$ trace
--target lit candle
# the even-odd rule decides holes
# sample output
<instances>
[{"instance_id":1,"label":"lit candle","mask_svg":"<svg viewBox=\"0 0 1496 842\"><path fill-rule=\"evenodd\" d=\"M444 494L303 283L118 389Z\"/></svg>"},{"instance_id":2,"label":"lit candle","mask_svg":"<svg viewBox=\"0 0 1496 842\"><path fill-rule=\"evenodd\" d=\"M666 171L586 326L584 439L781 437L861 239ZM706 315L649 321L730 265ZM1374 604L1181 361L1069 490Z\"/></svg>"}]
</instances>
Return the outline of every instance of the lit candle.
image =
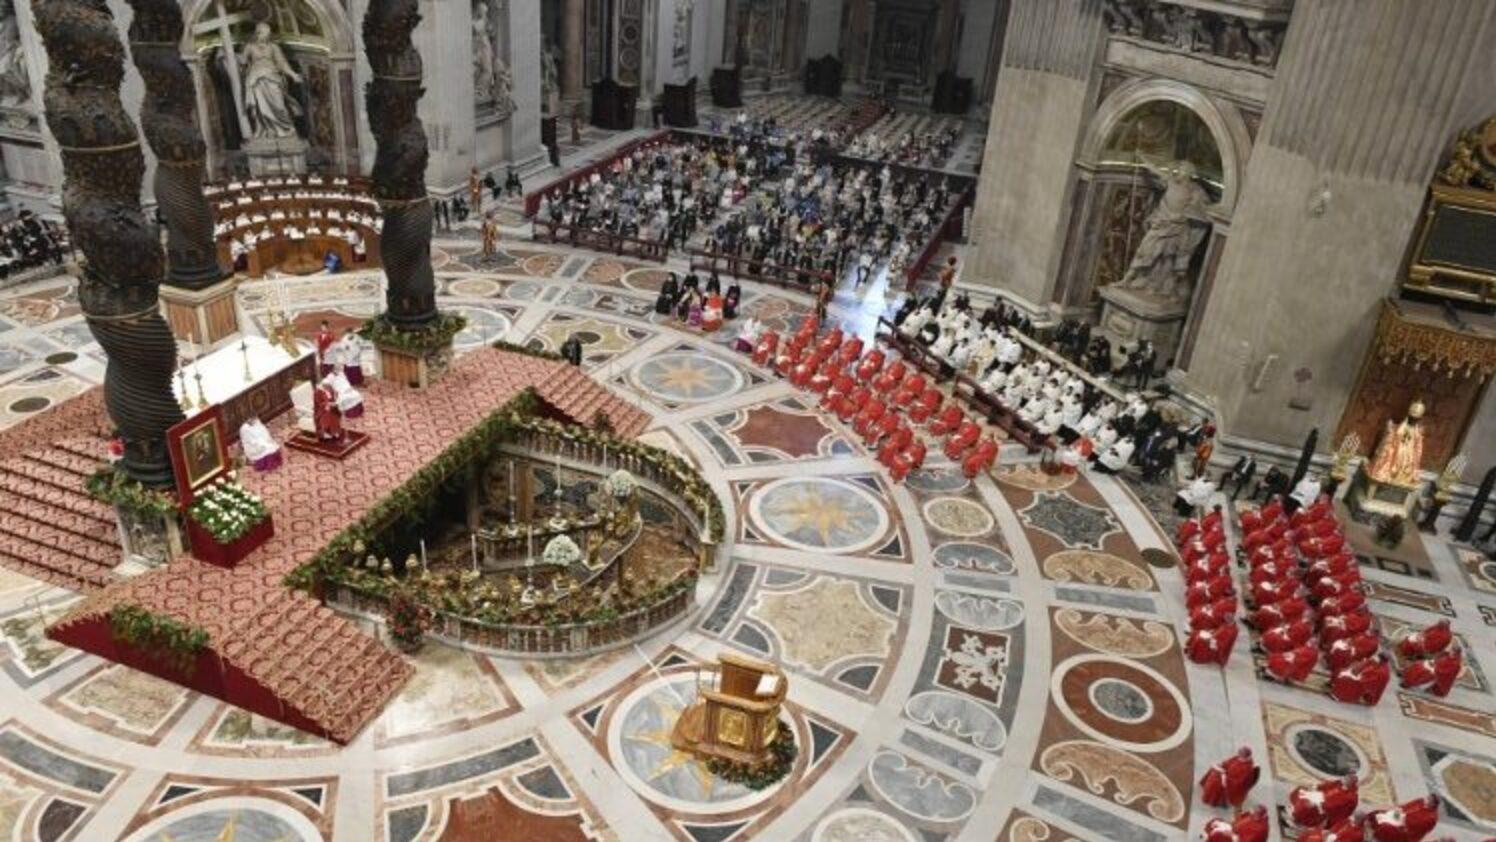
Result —
<instances>
[{"instance_id":1,"label":"lit candle","mask_svg":"<svg viewBox=\"0 0 1496 842\"><path fill-rule=\"evenodd\" d=\"M420 554L423 571L428 569L426 547L423 538L419 540Z\"/></svg>"},{"instance_id":2,"label":"lit candle","mask_svg":"<svg viewBox=\"0 0 1496 842\"><path fill-rule=\"evenodd\" d=\"M470 535L471 543L471 555L473 572L478 573L478 560L476 538L476 534Z\"/></svg>"}]
</instances>

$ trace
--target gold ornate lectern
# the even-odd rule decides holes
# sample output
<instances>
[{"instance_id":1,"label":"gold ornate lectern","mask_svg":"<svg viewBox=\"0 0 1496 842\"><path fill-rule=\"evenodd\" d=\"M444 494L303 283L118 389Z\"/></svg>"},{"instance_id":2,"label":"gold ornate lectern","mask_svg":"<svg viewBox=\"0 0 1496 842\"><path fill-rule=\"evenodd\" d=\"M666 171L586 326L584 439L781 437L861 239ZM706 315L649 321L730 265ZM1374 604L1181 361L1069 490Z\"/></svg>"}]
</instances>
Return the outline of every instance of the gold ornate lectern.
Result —
<instances>
[{"instance_id":1,"label":"gold ornate lectern","mask_svg":"<svg viewBox=\"0 0 1496 842\"><path fill-rule=\"evenodd\" d=\"M697 673L698 697L681 715L672 732L672 744L679 750L691 752L705 758L717 758L757 767L770 761L770 748L777 734L779 712L787 690L787 679L775 665L763 661L730 653L723 653L717 666Z\"/></svg>"}]
</instances>

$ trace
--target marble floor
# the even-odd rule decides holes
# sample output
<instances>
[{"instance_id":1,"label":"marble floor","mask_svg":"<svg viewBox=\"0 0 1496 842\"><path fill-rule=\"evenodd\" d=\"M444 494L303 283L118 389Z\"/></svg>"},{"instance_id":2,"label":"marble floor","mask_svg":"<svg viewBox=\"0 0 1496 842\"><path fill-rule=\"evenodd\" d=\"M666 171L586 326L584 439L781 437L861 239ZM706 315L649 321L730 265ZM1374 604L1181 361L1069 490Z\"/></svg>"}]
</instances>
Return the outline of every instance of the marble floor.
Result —
<instances>
[{"instance_id":1,"label":"marble floor","mask_svg":"<svg viewBox=\"0 0 1496 842\"><path fill-rule=\"evenodd\" d=\"M1496 566L1438 539L1425 542L1430 570L1416 575L1368 558L1373 608L1388 631L1448 617L1476 659L1447 699L1392 688L1375 709L1339 705L1322 694L1260 682L1243 640L1226 670L1193 666L1181 655L1182 583L1178 569L1150 567L1143 552L1168 543L1152 513L1169 496L1107 476L1052 478L1009 452L994 475L968 481L938 459L896 487L851 433L800 394L729 350L730 333L701 334L655 316L651 306L662 268L508 239L500 256L480 260L475 238L436 243L440 305L469 316L460 348L500 339L553 350L570 334L584 340L586 368L655 417L646 438L697 462L727 505L732 547L700 585L690 619L638 645L579 661L517 662L429 645L415 659L417 674L379 719L343 749L152 678L52 644L39 633L75 596L0 569L0 839L258 840L814 840L1190 840L1216 811L1201 805L1195 781L1204 768L1246 743L1265 764L1253 802L1281 805L1293 785L1357 771L1366 803L1379 806L1437 791L1446 799L1441 834L1465 842L1496 835ZM787 716L802 750L787 781L759 793L718 779L669 746L669 725L694 692L693 667L726 650L775 659L792 676ZM98 382L104 369L67 277L0 292L0 424L14 423ZM247 281L240 291L245 329L262 332L270 308L287 307L303 326L325 318L359 319L378 311L382 282L375 273ZM792 292L745 288L743 310L780 329L795 323L810 303ZM838 297L832 316L866 335L886 300L880 288Z\"/></svg>"}]
</instances>

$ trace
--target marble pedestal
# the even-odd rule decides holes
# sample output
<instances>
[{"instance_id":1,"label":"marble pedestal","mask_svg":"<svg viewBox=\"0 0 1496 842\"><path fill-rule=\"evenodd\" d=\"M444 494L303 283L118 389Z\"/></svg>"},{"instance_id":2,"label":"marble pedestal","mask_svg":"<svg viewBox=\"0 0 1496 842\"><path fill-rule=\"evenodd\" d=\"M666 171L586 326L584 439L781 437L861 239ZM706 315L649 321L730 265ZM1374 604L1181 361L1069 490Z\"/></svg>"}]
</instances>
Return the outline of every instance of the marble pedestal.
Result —
<instances>
[{"instance_id":1,"label":"marble pedestal","mask_svg":"<svg viewBox=\"0 0 1496 842\"><path fill-rule=\"evenodd\" d=\"M260 177L283 175L299 175L307 173L307 142L298 137L286 138L258 138L247 141L244 146L244 151L247 157L251 176Z\"/></svg>"},{"instance_id":2,"label":"marble pedestal","mask_svg":"<svg viewBox=\"0 0 1496 842\"><path fill-rule=\"evenodd\" d=\"M1105 287L1100 293L1103 300L1100 327L1111 343L1115 354L1120 352L1123 345L1131 346L1144 339L1149 340L1157 351L1157 359L1160 364L1173 360L1182 335L1184 323L1188 310L1188 302L1164 298L1114 286Z\"/></svg>"},{"instance_id":3,"label":"marble pedestal","mask_svg":"<svg viewBox=\"0 0 1496 842\"><path fill-rule=\"evenodd\" d=\"M379 357L379 375L382 379L403 384L410 388L424 389L436 382L448 369L452 361L453 351L451 344L439 348L422 351L412 350L383 345L375 342Z\"/></svg>"},{"instance_id":4,"label":"marble pedestal","mask_svg":"<svg viewBox=\"0 0 1496 842\"><path fill-rule=\"evenodd\" d=\"M239 333L239 325L235 294L238 283L237 278L231 277L198 291L163 284L159 288L159 296L164 316L175 338L194 343L204 350L210 350Z\"/></svg>"}]
</instances>

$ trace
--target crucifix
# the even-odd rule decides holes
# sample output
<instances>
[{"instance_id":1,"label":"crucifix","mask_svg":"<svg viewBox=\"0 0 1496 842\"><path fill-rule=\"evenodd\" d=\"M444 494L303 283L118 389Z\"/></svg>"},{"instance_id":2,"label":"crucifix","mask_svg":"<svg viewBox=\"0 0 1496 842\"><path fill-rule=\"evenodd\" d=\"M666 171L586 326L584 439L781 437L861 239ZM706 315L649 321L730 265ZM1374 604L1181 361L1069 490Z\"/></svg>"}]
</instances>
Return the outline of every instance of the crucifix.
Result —
<instances>
[{"instance_id":1,"label":"crucifix","mask_svg":"<svg viewBox=\"0 0 1496 842\"><path fill-rule=\"evenodd\" d=\"M231 15L226 13L222 0L214 0L215 18L201 20L191 28L194 36L216 32L220 35L224 55L227 59L225 70L228 76L233 100L234 112L239 123L241 136L247 139L252 136L243 105L243 97L239 63L230 29L233 24L244 22L254 23L252 15L246 11L237 12Z\"/></svg>"}]
</instances>

